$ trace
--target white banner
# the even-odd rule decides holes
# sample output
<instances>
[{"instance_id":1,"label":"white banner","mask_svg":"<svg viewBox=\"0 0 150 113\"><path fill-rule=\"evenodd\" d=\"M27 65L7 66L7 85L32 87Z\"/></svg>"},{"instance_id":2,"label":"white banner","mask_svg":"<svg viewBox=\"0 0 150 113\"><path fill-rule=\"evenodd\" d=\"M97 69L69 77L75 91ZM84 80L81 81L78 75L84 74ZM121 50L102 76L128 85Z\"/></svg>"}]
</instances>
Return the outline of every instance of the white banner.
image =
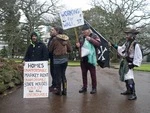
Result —
<instances>
[{"instance_id":1,"label":"white banner","mask_svg":"<svg viewBox=\"0 0 150 113\"><path fill-rule=\"evenodd\" d=\"M49 85L49 81L48 77L49 79L48 70L48 61L36 61L34 62L25 62L24 69L24 93L23 97L26 98L35 98L48 97L48 93L49 91L48 89Z\"/></svg>"},{"instance_id":2,"label":"white banner","mask_svg":"<svg viewBox=\"0 0 150 113\"><path fill-rule=\"evenodd\" d=\"M75 27L80 26L84 24L84 21L82 11L79 7L78 9L75 9L63 11L59 13L60 15L62 26L64 30L67 29Z\"/></svg>"}]
</instances>

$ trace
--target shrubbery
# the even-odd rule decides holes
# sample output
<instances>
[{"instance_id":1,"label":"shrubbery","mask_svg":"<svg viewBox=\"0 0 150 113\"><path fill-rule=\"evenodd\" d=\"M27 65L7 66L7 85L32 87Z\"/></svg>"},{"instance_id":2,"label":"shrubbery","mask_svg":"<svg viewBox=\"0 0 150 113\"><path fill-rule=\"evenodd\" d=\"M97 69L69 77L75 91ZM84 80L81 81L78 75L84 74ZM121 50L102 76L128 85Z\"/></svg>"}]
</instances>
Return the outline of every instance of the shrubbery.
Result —
<instances>
[{"instance_id":1,"label":"shrubbery","mask_svg":"<svg viewBox=\"0 0 150 113\"><path fill-rule=\"evenodd\" d=\"M7 89L12 88L18 85L21 85L23 82L23 66L22 66L19 64L18 64L11 60L7 60L0 58L0 93L2 93L7 90Z\"/></svg>"}]
</instances>

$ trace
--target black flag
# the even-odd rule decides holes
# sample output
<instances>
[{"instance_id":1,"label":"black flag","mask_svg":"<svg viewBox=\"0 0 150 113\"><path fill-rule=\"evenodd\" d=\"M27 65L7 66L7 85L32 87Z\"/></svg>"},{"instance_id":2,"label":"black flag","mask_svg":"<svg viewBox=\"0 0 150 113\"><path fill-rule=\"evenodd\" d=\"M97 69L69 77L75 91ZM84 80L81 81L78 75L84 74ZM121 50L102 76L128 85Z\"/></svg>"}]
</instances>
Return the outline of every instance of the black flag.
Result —
<instances>
[{"instance_id":1,"label":"black flag","mask_svg":"<svg viewBox=\"0 0 150 113\"><path fill-rule=\"evenodd\" d=\"M110 60L109 55L109 50L108 41L99 33L85 20L84 20L86 25L87 23L90 27L90 28L92 31L93 32L99 36L101 41L101 44L99 48L98 46L98 57L97 62L99 66L103 68L106 67L110 67L109 62L109 58Z\"/></svg>"}]
</instances>

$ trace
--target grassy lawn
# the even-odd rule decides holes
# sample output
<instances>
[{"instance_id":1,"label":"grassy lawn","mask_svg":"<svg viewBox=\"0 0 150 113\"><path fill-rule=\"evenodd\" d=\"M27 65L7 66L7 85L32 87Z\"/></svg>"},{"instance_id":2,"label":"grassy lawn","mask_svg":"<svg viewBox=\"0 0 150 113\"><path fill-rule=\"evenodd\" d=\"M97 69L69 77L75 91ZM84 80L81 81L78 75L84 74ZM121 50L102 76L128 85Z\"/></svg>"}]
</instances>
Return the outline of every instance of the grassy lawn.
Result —
<instances>
[{"instance_id":1,"label":"grassy lawn","mask_svg":"<svg viewBox=\"0 0 150 113\"><path fill-rule=\"evenodd\" d=\"M150 72L150 63L146 63L148 64L143 64L139 67L135 67L134 69L140 71L146 71ZM68 65L73 67L78 66L80 66L80 62L78 61L70 61L69 60ZM114 63L110 64L116 66L114 67L119 67L119 64L112 64ZM20 60L14 60L19 63L22 61Z\"/></svg>"},{"instance_id":2,"label":"grassy lawn","mask_svg":"<svg viewBox=\"0 0 150 113\"><path fill-rule=\"evenodd\" d=\"M136 67L135 70L142 71L146 71L150 72L150 63L148 64L143 64L139 67Z\"/></svg>"},{"instance_id":3,"label":"grassy lawn","mask_svg":"<svg viewBox=\"0 0 150 113\"><path fill-rule=\"evenodd\" d=\"M78 61L69 61L68 64L70 66L80 66L80 62Z\"/></svg>"},{"instance_id":4,"label":"grassy lawn","mask_svg":"<svg viewBox=\"0 0 150 113\"><path fill-rule=\"evenodd\" d=\"M146 71L150 72L150 63L146 63L148 64L143 64L139 67L135 67L134 69L138 71ZM71 66L80 66L80 62L78 61L69 61L68 65ZM115 66L119 67L119 64L115 64ZM113 65L113 64L112 63L112 65Z\"/></svg>"}]
</instances>

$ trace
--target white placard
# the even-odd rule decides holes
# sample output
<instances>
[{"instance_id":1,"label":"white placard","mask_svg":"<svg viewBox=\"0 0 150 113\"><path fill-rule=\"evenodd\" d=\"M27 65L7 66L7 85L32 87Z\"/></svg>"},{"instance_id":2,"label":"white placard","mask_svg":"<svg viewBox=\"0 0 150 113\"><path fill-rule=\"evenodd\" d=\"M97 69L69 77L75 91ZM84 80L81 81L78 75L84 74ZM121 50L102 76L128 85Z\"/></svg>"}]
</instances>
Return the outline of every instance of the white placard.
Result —
<instances>
[{"instance_id":1,"label":"white placard","mask_svg":"<svg viewBox=\"0 0 150 113\"><path fill-rule=\"evenodd\" d=\"M59 13L60 15L62 26L64 30L67 29L75 27L80 26L84 24L83 14L81 9L79 8L77 9L75 9L63 11Z\"/></svg>"},{"instance_id":2,"label":"white placard","mask_svg":"<svg viewBox=\"0 0 150 113\"><path fill-rule=\"evenodd\" d=\"M49 84L48 65L48 61L37 61L33 62L25 62L24 69L24 92L23 97L26 98L37 98L48 97L48 93L49 92L48 90Z\"/></svg>"}]
</instances>

